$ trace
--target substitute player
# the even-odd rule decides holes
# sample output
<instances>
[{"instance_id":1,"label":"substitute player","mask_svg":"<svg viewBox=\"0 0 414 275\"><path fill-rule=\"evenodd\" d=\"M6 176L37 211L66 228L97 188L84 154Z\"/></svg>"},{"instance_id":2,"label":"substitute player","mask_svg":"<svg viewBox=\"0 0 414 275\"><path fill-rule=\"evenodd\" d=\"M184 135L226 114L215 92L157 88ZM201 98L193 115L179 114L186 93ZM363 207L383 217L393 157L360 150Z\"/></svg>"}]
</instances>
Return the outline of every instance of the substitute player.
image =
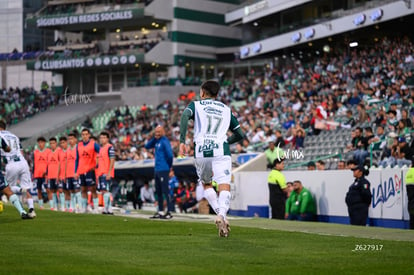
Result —
<instances>
[{"instance_id":1,"label":"substitute player","mask_svg":"<svg viewBox=\"0 0 414 275\"><path fill-rule=\"evenodd\" d=\"M226 217L230 202L230 186L232 163L230 153L229 144L235 143L243 138L243 133L237 120L232 114L230 108L221 102L215 100L220 90L220 86L216 81L208 80L201 85L200 94L201 100L191 102L183 112L180 125L180 146L179 155L183 156L186 150L185 141L189 118L194 120L195 165L199 179L204 184L205 192L205 196L211 206L217 214L216 224L219 231L219 236L224 237L228 237L229 231L229 225ZM212 186L212 182L213 178L218 184L219 198ZM234 133L229 138L227 135L228 130Z\"/></svg>"},{"instance_id":2,"label":"substitute player","mask_svg":"<svg viewBox=\"0 0 414 275\"><path fill-rule=\"evenodd\" d=\"M66 171L66 189L70 191L71 205L69 210L70 212L75 211L77 214L80 210L81 202L81 195L79 181L74 178L75 172L75 166L77 150L76 149L77 142L77 138L76 134L72 132L73 133L69 133L68 138L69 145L67 151L66 150L67 156L67 160L65 169Z\"/></svg>"},{"instance_id":3,"label":"substitute player","mask_svg":"<svg viewBox=\"0 0 414 275\"><path fill-rule=\"evenodd\" d=\"M37 144L38 148L34 150L34 156L33 177L37 187L38 201L40 209L43 209L43 197L42 190L44 185L47 193L49 195L49 189L47 185L46 178L48 159L48 154L50 153L50 149L45 147L46 143L46 139L43 137L38 137Z\"/></svg>"},{"instance_id":4,"label":"substitute player","mask_svg":"<svg viewBox=\"0 0 414 275\"><path fill-rule=\"evenodd\" d=\"M60 162L61 152L60 148L58 148L57 144L57 140L54 136L49 139L50 152L48 155L48 159L47 174L49 193L48 192L50 208L53 212L58 210L58 200L57 195L58 183L60 172Z\"/></svg>"},{"instance_id":5,"label":"substitute player","mask_svg":"<svg viewBox=\"0 0 414 275\"><path fill-rule=\"evenodd\" d=\"M32 218L36 217L36 214L34 210L34 205L32 196L30 191L33 187L29 165L23 155L20 141L18 137L12 133L6 130L6 123L0 120L0 137L7 142L11 150L10 152L3 152L3 154L6 158L7 162L5 169L6 175L6 182L10 185L11 189L14 193L19 192L26 193L26 197L29 210L28 215ZM21 182L19 188L17 181Z\"/></svg>"},{"instance_id":6,"label":"substitute player","mask_svg":"<svg viewBox=\"0 0 414 275\"><path fill-rule=\"evenodd\" d=\"M65 136L59 138L60 153L60 171L58 188L59 194L60 207L61 211L69 211L70 207L70 192L67 188L66 181L66 170L67 154L67 150L68 146L67 139Z\"/></svg>"},{"instance_id":7,"label":"substitute player","mask_svg":"<svg viewBox=\"0 0 414 275\"><path fill-rule=\"evenodd\" d=\"M114 173L115 153L113 146L109 142L110 137L108 132L102 132L99 137L100 143L100 151L98 157L98 165L97 172L98 182L98 186L97 190L101 192L103 196L104 208L103 214L108 214L113 215L112 210L110 196L110 192L109 192L111 181L114 177Z\"/></svg>"},{"instance_id":8,"label":"substitute player","mask_svg":"<svg viewBox=\"0 0 414 275\"><path fill-rule=\"evenodd\" d=\"M85 127L81 132L82 141L77 144L77 152L75 166L75 173L74 178L79 179L81 188L82 200L82 212L86 212L88 200L88 196L87 193L89 188L92 194L93 201L94 207L94 212L97 213L99 202L96 191L95 173L95 169L98 161L97 156L99 153L100 147L95 141L90 139L91 135L89 130Z\"/></svg>"},{"instance_id":9,"label":"substitute player","mask_svg":"<svg viewBox=\"0 0 414 275\"><path fill-rule=\"evenodd\" d=\"M11 202L21 215L22 219L32 219L32 217L28 215L26 211L24 209L17 195L13 193L13 192L7 182L4 178L3 174L0 171L0 192L4 193L7 197L10 202ZM1 136L0 137L0 169L1 167L1 161L3 153L10 153L11 149L9 145L5 142Z\"/></svg>"}]
</instances>

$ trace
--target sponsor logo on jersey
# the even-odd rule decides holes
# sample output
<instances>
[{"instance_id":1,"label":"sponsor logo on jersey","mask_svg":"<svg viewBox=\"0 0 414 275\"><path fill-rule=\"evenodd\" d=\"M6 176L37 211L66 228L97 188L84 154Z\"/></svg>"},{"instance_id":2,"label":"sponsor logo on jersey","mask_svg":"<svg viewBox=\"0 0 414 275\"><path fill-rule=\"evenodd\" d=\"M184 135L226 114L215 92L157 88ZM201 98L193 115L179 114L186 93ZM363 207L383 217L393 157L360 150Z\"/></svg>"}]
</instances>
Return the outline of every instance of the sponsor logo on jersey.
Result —
<instances>
[{"instance_id":1,"label":"sponsor logo on jersey","mask_svg":"<svg viewBox=\"0 0 414 275\"><path fill-rule=\"evenodd\" d=\"M211 114L218 115L222 115L223 111L221 110L219 110L210 106L209 106L207 107L206 107L203 109L206 113Z\"/></svg>"}]
</instances>

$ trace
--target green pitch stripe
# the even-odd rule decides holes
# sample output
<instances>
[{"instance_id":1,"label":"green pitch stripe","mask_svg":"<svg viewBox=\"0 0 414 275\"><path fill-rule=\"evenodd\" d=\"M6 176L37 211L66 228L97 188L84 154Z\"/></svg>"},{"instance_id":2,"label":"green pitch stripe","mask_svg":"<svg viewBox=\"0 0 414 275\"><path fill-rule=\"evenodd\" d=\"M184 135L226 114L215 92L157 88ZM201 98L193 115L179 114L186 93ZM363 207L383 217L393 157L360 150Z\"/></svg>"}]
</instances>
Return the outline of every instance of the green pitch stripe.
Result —
<instances>
[{"instance_id":1,"label":"green pitch stripe","mask_svg":"<svg viewBox=\"0 0 414 275\"><path fill-rule=\"evenodd\" d=\"M178 7L174 8L174 18L183 19L187 20L194 21L209 23L221 25L225 25L225 19L223 14L214 13L188 9L184 8L183 8Z\"/></svg>"},{"instance_id":2,"label":"green pitch stripe","mask_svg":"<svg viewBox=\"0 0 414 275\"><path fill-rule=\"evenodd\" d=\"M240 46L241 44L241 40L237 39L219 37L215 36L204 35L185 32L178 31L175 31L171 32L171 40L174 42L180 42L184 43L202 45L206 46L223 47Z\"/></svg>"}]
</instances>

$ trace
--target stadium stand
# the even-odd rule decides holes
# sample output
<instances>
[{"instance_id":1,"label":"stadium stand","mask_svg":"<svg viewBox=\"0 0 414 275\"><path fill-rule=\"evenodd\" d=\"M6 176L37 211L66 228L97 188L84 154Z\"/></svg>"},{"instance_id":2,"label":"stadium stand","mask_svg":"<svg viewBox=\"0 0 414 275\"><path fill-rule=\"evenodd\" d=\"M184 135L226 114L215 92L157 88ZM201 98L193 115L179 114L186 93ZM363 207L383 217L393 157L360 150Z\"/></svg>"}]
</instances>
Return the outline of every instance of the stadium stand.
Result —
<instances>
[{"instance_id":1,"label":"stadium stand","mask_svg":"<svg viewBox=\"0 0 414 275\"><path fill-rule=\"evenodd\" d=\"M45 82L41 90L37 91L32 88L21 88L17 87L15 88L11 87L8 89L4 88L0 90L0 119L5 120L8 125L15 124L25 119L30 118L39 113L47 110L56 106L59 100L58 96L49 89Z\"/></svg>"},{"instance_id":2,"label":"stadium stand","mask_svg":"<svg viewBox=\"0 0 414 275\"><path fill-rule=\"evenodd\" d=\"M291 62L283 69L268 69L263 73L240 76L234 80L220 79L222 87L219 99L232 106L233 112L237 114L248 141L232 147L232 152L264 152L269 141L277 141L276 130L281 132L284 142L280 146L291 154L286 166L291 169L302 169L310 161L327 160L327 169L335 169L339 159L353 159L354 150L347 145L351 142L351 132L358 127L372 127L374 134L378 125L384 126L386 137L390 132L405 136L410 146L412 126L406 127L402 131L397 129L396 124L401 118L401 111L405 109L408 115L405 119L412 125L414 86L412 73L414 68L413 57L414 47L412 42L407 38L393 40L384 38L376 48L353 50L348 57L339 51L335 54L320 56L307 65L297 60ZM157 124L165 125L175 153L178 147L179 123L181 111L189 101L186 97L181 96L174 102L162 103L158 106L122 106L106 112L92 119L92 130L96 134L105 129L111 133L118 160L143 159L153 157L142 146ZM384 148L384 153L378 152L366 158L376 165L386 153ZM397 117L392 119L389 115L393 109L397 109ZM305 133L304 137L296 136L299 129ZM304 156L299 158L296 151L302 151ZM83 126L77 125L76 130L80 130ZM345 116L349 109L351 116ZM190 134L187 138L191 140Z\"/></svg>"}]
</instances>

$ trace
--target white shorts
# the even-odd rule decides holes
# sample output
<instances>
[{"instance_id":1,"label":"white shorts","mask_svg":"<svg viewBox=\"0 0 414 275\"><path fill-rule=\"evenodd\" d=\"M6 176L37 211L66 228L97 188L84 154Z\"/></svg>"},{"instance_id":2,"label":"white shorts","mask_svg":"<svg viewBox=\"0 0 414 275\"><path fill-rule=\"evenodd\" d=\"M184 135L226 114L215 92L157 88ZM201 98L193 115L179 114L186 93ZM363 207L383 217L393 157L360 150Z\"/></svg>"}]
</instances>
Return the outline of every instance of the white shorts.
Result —
<instances>
[{"instance_id":1,"label":"white shorts","mask_svg":"<svg viewBox=\"0 0 414 275\"><path fill-rule=\"evenodd\" d=\"M6 179L7 183L11 186L15 186L19 183L16 181L20 180L20 187L25 190L29 190L33 188L33 183L31 180L31 176L29 167L26 160L20 160L22 161L13 162L9 162L6 166Z\"/></svg>"},{"instance_id":2,"label":"white shorts","mask_svg":"<svg viewBox=\"0 0 414 275\"><path fill-rule=\"evenodd\" d=\"M226 156L221 156L206 158L196 158L195 163L197 174L202 183L211 183L213 179L218 184L224 184L222 183L230 184L231 178L232 161L231 156L225 155Z\"/></svg>"}]
</instances>

